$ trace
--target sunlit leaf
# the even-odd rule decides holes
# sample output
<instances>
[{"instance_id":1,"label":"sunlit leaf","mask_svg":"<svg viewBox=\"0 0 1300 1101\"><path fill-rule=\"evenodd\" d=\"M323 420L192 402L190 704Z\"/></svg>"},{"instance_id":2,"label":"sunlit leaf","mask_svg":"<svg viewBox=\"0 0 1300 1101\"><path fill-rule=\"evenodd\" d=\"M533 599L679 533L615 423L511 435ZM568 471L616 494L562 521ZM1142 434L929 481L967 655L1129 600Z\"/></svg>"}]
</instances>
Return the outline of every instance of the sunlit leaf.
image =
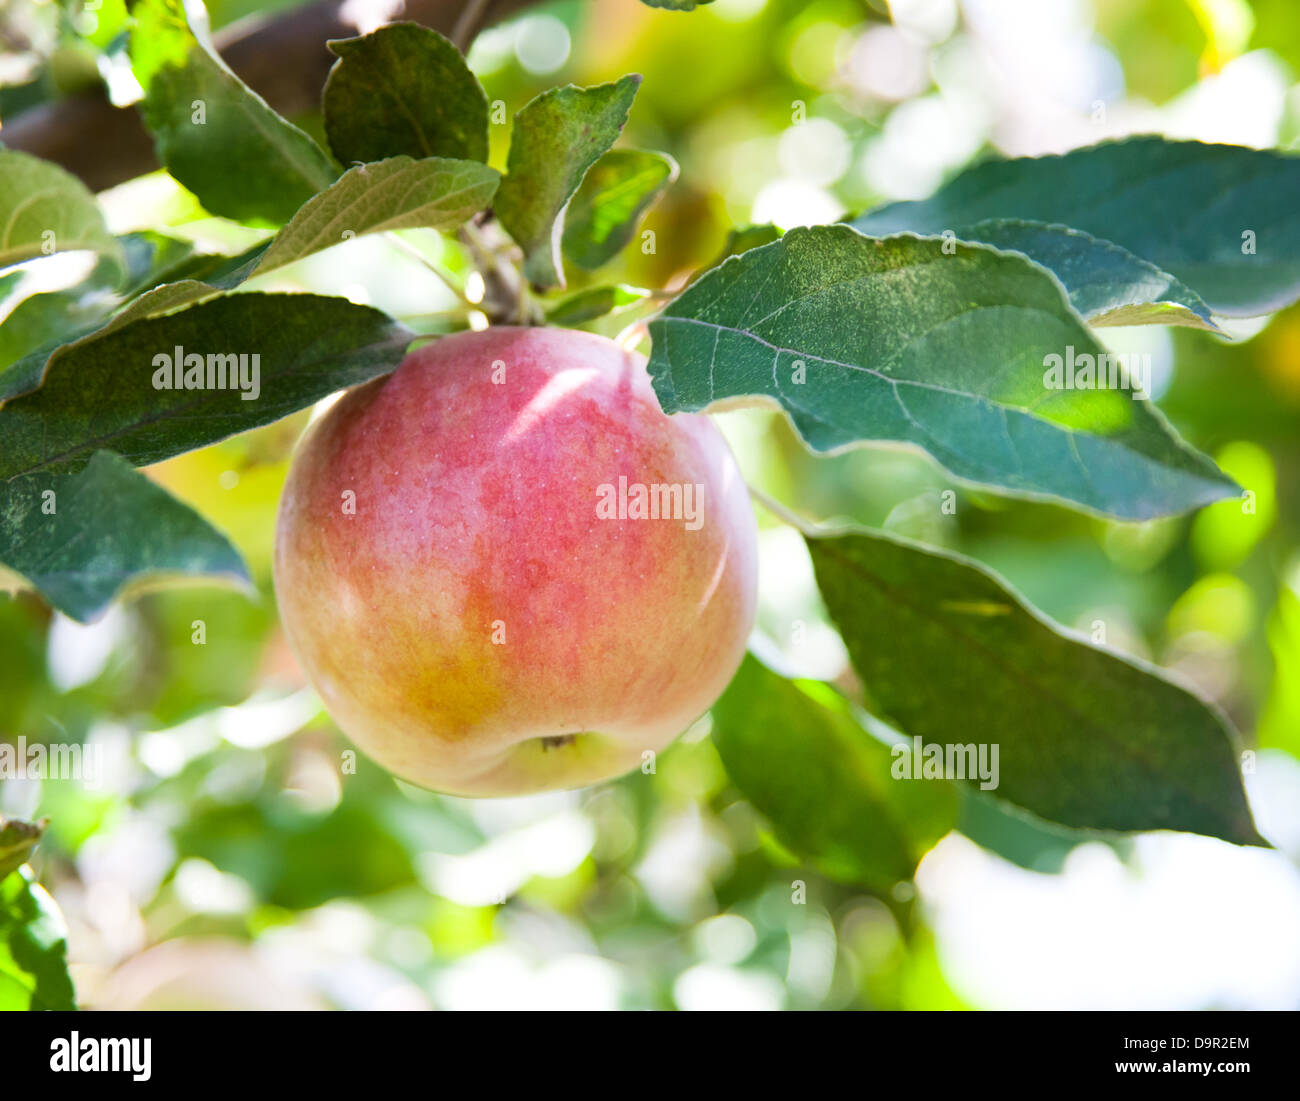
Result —
<instances>
[{"instance_id":1,"label":"sunlit leaf","mask_svg":"<svg viewBox=\"0 0 1300 1101\"><path fill-rule=\"evenodd\" d=\"M146 124L155 137L159 159L176 179L195 194L209 212L229 218L278 224L289 220L301 204L336 179L337 169L313 139L273 111L263 99L240 81L189 25L182 0L140 0L132 9L134 23L129 46L133 70L145 93L141 108Z\"/></svg>"},{"instance_id":2,"label":"sunlit leaf","mask_svg":"<svg viewBox=\"0 0 1300 1101\"><path fill-rule=\"evenodd\" d=\"M564 211L588 171L616 141L624 125L641 79L633 73L615 82L584 89L571 85L546 91L523 107L515 115L506 173L497 194L495 208L500 221L525 252L524 272L538 286L563 285L560 245Z\"/></svg>"},{"instance_id":3,"label":"sunlit leaf","mask_svg":"<svg viewBox=\"0 0 1300 1101\"><path fill-rule=\"evenodd\" d=\"M780 842L833 877L883 890L911 877L919 860L954 824L958 805L956 791L945 781L899 781L892 777L893 757L890 748L867 733L853 717L846 702L823 684L788 681L748 655L726 692L713 707L713 739L731 779L750 802L774 823Z\"/></svg>"}]
</instances>

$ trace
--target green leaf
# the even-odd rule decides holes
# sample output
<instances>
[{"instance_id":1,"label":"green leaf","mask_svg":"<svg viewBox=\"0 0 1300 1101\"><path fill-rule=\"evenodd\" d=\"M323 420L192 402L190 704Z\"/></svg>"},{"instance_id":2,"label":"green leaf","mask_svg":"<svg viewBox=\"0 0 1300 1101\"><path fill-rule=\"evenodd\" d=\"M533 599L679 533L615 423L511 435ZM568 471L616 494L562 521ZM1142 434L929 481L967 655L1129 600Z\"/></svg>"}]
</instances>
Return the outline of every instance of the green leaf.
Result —
<instances>
[{"instance_id":1,"label":"green leaf","mask_svg":"<svg viewBox=\"0 0 1300 1101\"><path fill-rule=\"evenodd\" d=\"M488 103L486 94L457 48L445 37L413 22L386 25L366 36L327 43L337 58L323 89L323 109L327 139L335 156L344 164L375 161L403 154L415 158L442 157L486 161L488 153Z\"/></svg>"},{"instance_id":2,"label":"green leaf","mask_svg":"<svg viewBox=\"0 0 1300 1101\"><path fill-rule=\"evenodd\" d=\"M0 816L0 881L4 879L28 860L32 851L41 838L47 824L45 820L35 823L30 823Z\"/></svg>"},{"instance_id":3,"label":"green leaf","mask_svg":"<svg viewBox=\"0 0 1300 1101\"><path fill-rule=\"evenodd\" d=\"M1269 151L1145 136L1079 149L1061 156L988 161L966 170L928 200L890 204L857 217L852 224L867 234L882 236L905 230L929 235L991 219L1009 218L1067 225L1121 246L1192 287L1216 313L1232 316L1256 315L1277 310L1300 297L1300 219L1296 215L1295 195L1300 191L1300 158Z\"/></svg>"},{"instance_id":4,"label":"green leaf","mask_svg":"<svg viewBox=\"0 0 1300 1101\"><path fill-rule=\"evenodd\" d=\"M1172 276L1117 245L1068 227L1014 219L994 219L956 230L956 238L985 243L1003 250L1017 251L1050 270L1063 282L1073 307L1094 326L1152 324L1179 325L1219 332L1208 307L1195 292Z\"/></svg>"},{"instance_id":5,"label":"green leaf","mask_svg":"<svg viewBox=\"0 0 1300 1101\"><path fill-rule=\"evenodd\" d=\"M120 271L125 262L121 246L108 230L94 196L78 179L60 167L24 152L0 149L0 234L0 268L26 260L57 252L88 250L101 254Z\"/></svg>"},{"instance_id":6,"label":"green leaf","mask_svg":"<svg viewBox=\"0 0 1300 1101\"><path fill-rule=\"evenodd\" d=\"M381 312L337 298L300 294L249 294L225 296L164 317L137 320L62 348L51 358L42 388L7 402L0 411L0 480L37 472L72 472L82 468L96 449L119 451L135 465L146 465L279 419L334 392L393 370L413 335ZM155 389L155 378L172 370L155 357L175 359L178 348L185 359L195 355L217 368L216 356L244 356L248 376L256 355L259 373L257 397L245 400L252 386L196 389Z\"/></svg>"},{"instance_id":7,"label":"green leaf","mask_svg":"<svg viewBox=\"0 0 1300 1101\"><path fill-rule=\"evenodd\" d=\"M1075 828L1115 831L1168 829L1195 832L1242 844L1265 845L1255 830L1238 770L1236 741L1224 717L1206 702L1144 663L1095 647L1061 629L1033 610L989 571L966 559L890 537L862 532L807 540L818 584L874 709L905 733L926 743L999 746L999 785L993 794L1042 818Z\"/></svg>"},{"instance_id":8,"label":"green leaf","mask_svg":"<svg viewBox=\"0 0 1300 1101\"><path fill-rule=\"evenodd\" d=\"M866 732L854 719L846 702L825 684L785 680L748 654L731 684L713 708L713 739L729 775L743 795L774 824L779 841L835 878L885 891L901 880L910 879L919 860L955 823L958 804L956 789L946 781L899 782L891 777L892 750Z\"/></svg>"},{"instance_id":9,"label":"green leaf","mask_svg":"<svg viewBox=\"0 0 1300 1101\"><path fill-rule=\"evenodd\" d=\"M1059 389L1047 387L1048 356L1106 355L1068 303L1054 277L1023 257L982 246L908 237L868 239L845 225L793 229L775 243L750 250L700 278L648 325L653 344L649 368L664 411L696 411L728 399L754 395L780 403L811 448L825 452L865 441L896 441L924 448L957 477L1019 494L1050 498L1102 513L1137 519L1183 511L1240 492L1208 458L1186 447L1151 404L1126 389Z\"/></svg>"},{"instance_id":10,"label":"green leaf","mask_svg":"<svg viewBox=\"0 0 1300 1101\"><path fill-rule=\"evenodd\" d=\"M623 284L592 287L566 297L549 308L546 315L548 323L559 326L575 326L620 310L645 300L650 293L642 289Z\"/></svg>"},{"instance_id":11,"label":"green leaf","mask_svg":"<svg viewBox=\"0 0 1300 1101\"><path fill-rule=\"evenodd\" d=\"M219 577L251 584L246 566L230 542L196 513L111 451L96 451L84 468L75 473L26 475L0 485L0 562L26 577L55 608L84 623L101 613L127 584L152 575Z\"/></svg>"},{"instance_id":12,"label":"green leaf","mask_svg":"<svg viewBox=\"0 0 1300 1101\"><path fill-rule=\"evenodd\" d=\"M690 11L713 2L713 0L641 0L649 7L675 11Z\"/></svg>"},{"instance_id":13,"label":"green leaf","mask_svg":"<svg viewBox=\"0 0 1300 1101\"><path fill-rule=\"evenodd\" d=\"M258 275L339 243L346 237L391 230L425 227L441 231L455 229L489 203L500 179L498 172L479 162L432 157L421 160L398 156L375 163L363 164L349 170L333 185L306 203L276 237L251 272Z\"/></svg>"},{"instance_id":14,"label":"green leaf","mask_svg":"<svg viewBox=\"0 0 1300 1101\"><path fill-rule=\"evenodd\" d=\"M228 69L213 50L196 36L186 19L183 0L142 0L133 7L134 25L129 42L133 71L145 92L140 110L155 139L159 159L176 179L194 193L208 212L237 220L277 224L286 222L307 199L331 183L339 174L327 155L307 134L281 117Z\"/></svg>"},{"instance_id":15,"label":"green leaf","mask_svg":"<svg viewBox=\"0 0 1300 1101\"><path fill-rule=\"evenodd\" d=\"M22 868L0 881L0 1010L72 1010L76 1008L74 988L67 969L67 928L57 905L35 881L29 869Z\"/></svg>"},{"instance_id":16,"label":"green leaf","mask_svg":"<svg viewBox=\"0 0 1300 1101\"><path fill-rule=\"evenodd\" d=\"M622 130L642 77L633 73L614 83L585 88L569 85L542 93L515 114L505 179L498 190L495 208L502 225L524 250L524 272L536 286L564 285L559 249L565 209L589 169L610 149Z\"/></svg>"},{"instance_id":17,"label":"green leaf","mask_svg":"<svg viewBox=\"0 0 1300 1101\"><path fill-rule=\"evenodd\" d=\"M678 167L673 159L665 155L637 150L614 150L601 157L586 174L565 215L562 242L564 256L578 266L590 270L605 264L627 245L647 210L677 177Z\"/></svg>"}]
</instances>

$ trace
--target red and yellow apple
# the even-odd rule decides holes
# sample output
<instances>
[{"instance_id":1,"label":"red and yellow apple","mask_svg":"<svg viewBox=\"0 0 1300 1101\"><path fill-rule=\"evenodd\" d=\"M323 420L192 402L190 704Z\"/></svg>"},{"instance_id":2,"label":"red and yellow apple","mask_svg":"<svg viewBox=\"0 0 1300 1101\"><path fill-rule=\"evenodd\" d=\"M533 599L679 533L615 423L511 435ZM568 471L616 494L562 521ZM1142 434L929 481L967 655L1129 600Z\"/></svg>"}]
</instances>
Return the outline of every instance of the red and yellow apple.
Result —
<instances>
[{"instance_id":1,"label":"red and yellow apple","mask_svg":"<svg viewBox=\"0 0 1300 1101\"><path fill-rule=\"evenodd\" d=\"M411 353L393 374L349 391L309 428L295 454L278 515L274 568L280 612L289 641L332 716L362 749L401 778L435 790L471 796L502 796L587 785L636 768L703 714L726 686L743 654L756 603L756 529L745 486L723 436L707 417L662 413L641 357L604 338L571 330L502 327L446 337Z\"/></svg>"}]
</instances>

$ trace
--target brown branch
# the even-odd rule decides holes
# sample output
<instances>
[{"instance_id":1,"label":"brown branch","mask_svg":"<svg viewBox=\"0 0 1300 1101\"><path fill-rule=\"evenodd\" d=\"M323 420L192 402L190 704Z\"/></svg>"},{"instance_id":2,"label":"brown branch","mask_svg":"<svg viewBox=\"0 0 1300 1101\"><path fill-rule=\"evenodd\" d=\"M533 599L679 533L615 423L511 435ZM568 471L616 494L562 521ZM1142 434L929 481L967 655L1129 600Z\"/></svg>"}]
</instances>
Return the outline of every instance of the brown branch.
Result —
<instances>
[{"instance_id":1,"label":"brown branch","mask_svg":"<svg viewBox=\"0 0 1300 1101\"><path fill-rule=\"evenodd\" d=\"M342 12L343 0L318 0L281 16L254 23L246 21L216 36L216 47L232 70L280 113L291 118L319 107L321 89L335 56L325 46L327 39L354 37L360 31ZM98 92L41 105L4 122L0 138L8 148L23 150L62 165L97 192L159 167L151 140L135 108L115 108ZM394 17L419 22L446 34L453 33L467 0L405 0L404 9ZM511 15L537 0L489 0L481 21L484 25Z\"/></svg>"}]
</instances>

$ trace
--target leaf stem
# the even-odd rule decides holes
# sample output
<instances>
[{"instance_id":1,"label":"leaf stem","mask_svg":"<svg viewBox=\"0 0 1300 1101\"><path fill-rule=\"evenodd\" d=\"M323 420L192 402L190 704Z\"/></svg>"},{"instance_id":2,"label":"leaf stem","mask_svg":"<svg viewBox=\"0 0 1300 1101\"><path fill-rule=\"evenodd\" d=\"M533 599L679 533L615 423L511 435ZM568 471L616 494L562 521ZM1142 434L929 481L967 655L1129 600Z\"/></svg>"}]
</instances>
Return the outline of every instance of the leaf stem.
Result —
<instances>
[{"instance_id":1,"label":"leaf stem","mask_svg":"<svg viewBox=\"0 0 1300 1101\"><path fill-rule=\"evenodd\" d=\"M829 534L830 529L823 527L816 522L801 517L786 506L755 486L748 485L750 496L779 519L810 537L822 537Z\"/></svg>"},{"instance_id":2,"label":"leaf stem","mask_svg":"<svg viewBox=\"0 0 1300 1101\"><path fill-rule=\"evenodd\" d=\"M456 297L461 304L468 309L476 308L468 301L463 284L446 268L403 239L399 237L392 231L388 231L384 235L388 242L410 257L419 262L435 275Z\"/></svg>"}]
</instances>

